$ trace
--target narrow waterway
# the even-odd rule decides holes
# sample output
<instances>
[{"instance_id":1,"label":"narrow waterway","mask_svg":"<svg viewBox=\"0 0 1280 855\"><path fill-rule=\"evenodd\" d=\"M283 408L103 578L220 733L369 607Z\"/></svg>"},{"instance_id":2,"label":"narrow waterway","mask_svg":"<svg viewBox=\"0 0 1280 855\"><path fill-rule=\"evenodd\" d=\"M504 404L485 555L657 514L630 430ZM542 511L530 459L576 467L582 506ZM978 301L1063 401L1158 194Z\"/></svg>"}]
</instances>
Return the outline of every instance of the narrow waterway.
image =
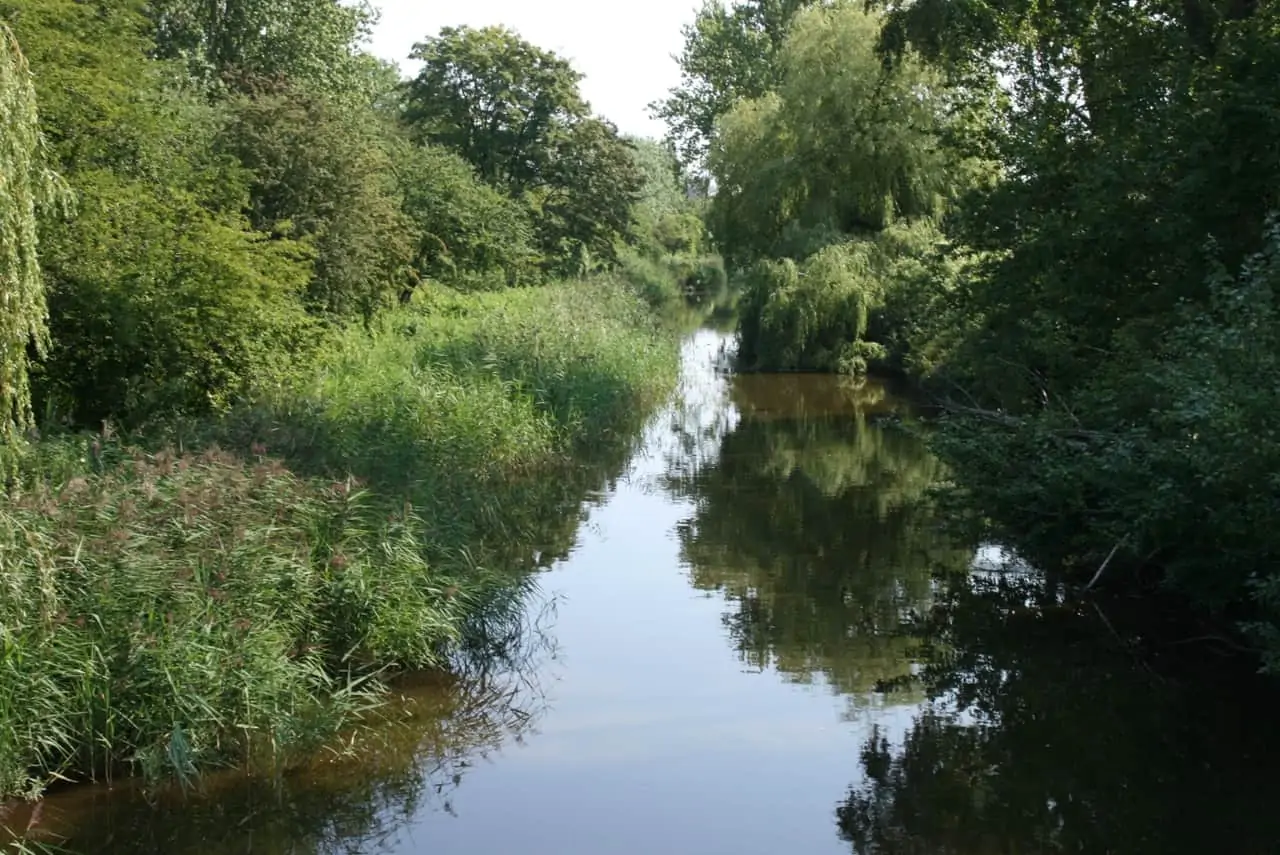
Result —
<instances>
[{"instance_id":1,"label":"narrow waterway","mask_svg":"<svg viewBox=\"0 0 1280 855\"><path fill-rule=\"evenodd\" d=\"M1013 568L988 569L993 552L947 539L940 531L928 491L944 473L902 421L909 410L879 386L811 376L730 376L722 370L730 340L726 334L703 329L684 342L684 376L675 402L654 418L625 473L604 473L570 555L541 576L522 657L507 668L404 688L404 718L353 757L331 756L277 782L216 777L201 795L163 795L150 807L128 787L72 789L50 799L36 821L71 851L89 853L382 853L580 855L663 853L1163 853L1280 851L1280 742L1270 689L1225 666L1184 677L1138 655L1103 612L1036 588Z\"/></svg>"}]
</instances>

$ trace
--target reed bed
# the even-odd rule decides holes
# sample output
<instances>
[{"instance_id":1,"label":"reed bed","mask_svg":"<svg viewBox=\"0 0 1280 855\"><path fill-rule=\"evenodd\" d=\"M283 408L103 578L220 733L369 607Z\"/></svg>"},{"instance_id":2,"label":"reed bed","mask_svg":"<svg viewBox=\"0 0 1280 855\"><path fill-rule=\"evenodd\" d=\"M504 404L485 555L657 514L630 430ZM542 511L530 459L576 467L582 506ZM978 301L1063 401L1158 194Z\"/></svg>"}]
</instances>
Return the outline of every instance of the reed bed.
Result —
<instances>
[{"instance_id":1,"label":"reed bed","mask_svg":"<svg viewBox=\"0 0 1280 855\"><path fill-rule=\"evenodd\" d=\"M677 349L631 291L604 281L472 296L437 291L382 319L373 330L338 334L323 362L212 423L176 425L125 441L108 434L54 438L8 452L9 490L0 500L0 797L37 797L49 784L133 774L191 784L207 769L247 763L290 764L381 704L388 672L447 667L459 649L483 650L520 620L521 578L491 560L554 515L574 522L583 479L571 476L574 456L622 444L674 383Z\"/></svg>"}]
</instances>

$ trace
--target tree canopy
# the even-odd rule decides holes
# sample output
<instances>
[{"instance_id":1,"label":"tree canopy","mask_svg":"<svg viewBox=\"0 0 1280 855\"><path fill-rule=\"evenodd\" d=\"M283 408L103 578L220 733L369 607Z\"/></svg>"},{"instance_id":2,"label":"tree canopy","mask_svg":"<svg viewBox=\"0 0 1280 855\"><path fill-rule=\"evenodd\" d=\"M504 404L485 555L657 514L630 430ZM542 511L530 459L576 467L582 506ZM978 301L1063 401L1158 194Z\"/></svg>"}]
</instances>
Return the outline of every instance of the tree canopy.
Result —
<instances>
[{"instance_id":1,"label":"tree canopy","mask_svg":"<svg viewBox=\"0 0 1280 855\"><path fill-rule=\"evenodd\" d=\"M415 45L411 57L424 63L421 71L408 87L408 118L421 138L451 148L473 164L482 180L514 196L553 182L551 172L559 138L569 126L588 115L588 108L577 89L582 76L565 60L525 41L505 27L445 27L439 34Z\"/></svg>"},{"instance_id":2,"label":"tree canopy","mask_svg":"<svg viewBox=\"0 0 1280 855\"><path fill-rule=\"evenodd\" d=\"M1269 325L1276 285L1275 219L1280 213L1280 96L1273 82L1280 65L1280 19L1272 5L1204 0L1138 5L1069 0L1046 7L1021 1L922 0L911 3L822 3L791 13L778 41L761 4L708 5L686 35L685 84L663 107L673 142L695 161L702 151L716 184L709 226L743 284L740 364L748 369L906 370L948 402L951 414L934 442L952 466L957 488L995 532L1044 567L1066 566L1091 576L1110 557L1136 571L1120 578L1155 579L1191 598L1206 614L1247 627L1275 663L1280 644L1273 484L1262 477L1279 459L1271 385L1244 379L1268 376L1276 354Z\"/></svg>"},{"instance_id":3,"label":"tree canopy","mask_svg":"<svg viewBox=\"0 0 1280 855\"><path fill-rule=\"evenodd\" d=\"M678 60L681 71L681 84L671 90L668 97L651 105L654 114L667 123L671 140L683 166L700 167L709 149L716 122L741 100L763 97L778 85L780 71L776 60L794 15L815 0L735 0L728 6L721 0L706 0L693 23L683 28L684 46Z\"/></svg>"},{"instance_id":4,"label":"tree canopy","mask_svg":"<svg viewBox=\"0 0 1280 855\"><path fill-rule=\"evenodd\" d=\"M471 163L480 179L508 196L530 206L545 269L554 274L571 275L590 268L593 259L609 263L615 260L617 244L628 235L634 205L643 180L628 146L611 123L592 115L578 88L582 76L564 59L529 43L505 27L445 27L439 34L416 45L412 57L423 62L422 71L408 84L406 117L417 140L451 149Z\"/></svg>"}]
</instances>

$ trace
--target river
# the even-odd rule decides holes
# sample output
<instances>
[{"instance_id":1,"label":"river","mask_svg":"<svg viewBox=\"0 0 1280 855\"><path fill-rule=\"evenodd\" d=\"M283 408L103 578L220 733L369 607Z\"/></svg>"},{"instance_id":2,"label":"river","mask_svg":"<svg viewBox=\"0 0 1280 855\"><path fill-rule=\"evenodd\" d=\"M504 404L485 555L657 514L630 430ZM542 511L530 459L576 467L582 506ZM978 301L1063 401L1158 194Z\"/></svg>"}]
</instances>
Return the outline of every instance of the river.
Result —
<instances>
[{"instance_id":1,"label":"river","mask_svg":"<svg viewBox=\"0 0 1280 855\"><path fill-rule=\"evenodd\" d=\"M1189 658L1154 655L1111 605L1071 601L1043 588L994 549L959 542L942 531L928 491L945 473L910 430L911 408L879 386L814 376L731 376L724 371L730 336L704 329L685 339L682 383L673 404L653 418L624 472L602 473L570 554L540 576L519 656L505 666L402 686L397 719L372 740L274 781L217 775L197 795L162 794L149 806L131 785L70 789L51 796L32 822L71 851L86 853L384 853L574 855L665 853L1179 853L1280 851L1280 728L1275 727L1276 692L1208 645Z\"/></svg>"}]
</instances>

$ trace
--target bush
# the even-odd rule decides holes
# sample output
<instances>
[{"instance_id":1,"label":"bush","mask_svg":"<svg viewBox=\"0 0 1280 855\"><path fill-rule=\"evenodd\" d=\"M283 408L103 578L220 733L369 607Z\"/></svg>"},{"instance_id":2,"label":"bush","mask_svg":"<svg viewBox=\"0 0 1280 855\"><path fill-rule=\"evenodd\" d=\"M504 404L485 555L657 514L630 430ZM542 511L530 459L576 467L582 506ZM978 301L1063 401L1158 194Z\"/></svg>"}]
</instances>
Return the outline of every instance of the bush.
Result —
<instances>
[{"instance_id":1,"label":"bush","mask_svg":"<svg viewBox=\"0 0 1280 855\"><path fill-rule=\"evenodd\" d=\"M631 251L622 254L618 271L620 275L641 299L656 309L676 304L682 297L680 279L671 258L656 258Z\"/></svg>"},{"instance_id":2,"label":"bush","mask_svg":"<svg viewBox=\"0 0 1280 855\"><path fill-rule=\"evenodd\" d=\"M1238 276L1220 268L1207 281L1208 302L1185 302L1179 318L1153 350L1143 353L1138 341L1115 353L1088 382L1019 420L1007 419L1002 429L984 420L952 418L938 438L939 449L955 468L972 506L982 508L1010 544L1042 566L1075 569L1086 582L1114 549L1105 583L1125 576L1125 567L1159 566L1165 585L1221 619L1243 620L1264 648L1270 669L1280 669L1280 573L1280 540L1275 495L1280 486L1280 440L1273 429L1280 391L1269 379L1280 373L1280 337L1275 295L1280 288L1280 225L1272 224L1266 250L1246 262Z\"/></svg>"},{"instance_id":3,"label":"bush","mask_svg":"<svg viewBox=\"0 0 1280 855\"><path fill-rule=\"evenodd\" d=\"M540 281L540 256L536 249L534 225L528 207L480 181L471 165L459 156L436 146L417 146L406 143L398 151L397 160L405 210L417 231L418 245L413 266L420 278L431 278L464 290L490 290Z\"/></svg>"},{"instance_id":4,"label":"bush","mask_svg":"<svg viewBox=\"0 0 1280 855\"><path fill-rule=\"evenodd\" d=\"M79 195L78 215L69 223L50 222L43 236L45 271L49 281L51 349L33 382L37 403L49 415L56 414L80 425L97 425L109 418L129 425L178 412L201 414L224 409L253 383L266 383L285 374L293 358L309 349L313 331L300 299L311 272L306 250L292 241L273 241L252 231L240 216L210 214L191 193L159 189L100 171L79 173L74 183Z\"/></svg>"},{"instance_id":5,"label":"bush","mask_svg":"<svg viewBox=\"0 0 1280 855\"><path fill-rule=\"evenodd\" d=\"M248 208L254 229L306 241L315 254L314 272L305 291L309 307L320 311L368 318L398 292L413 254L413 225L402 211L402 201L390 155L394 140L375 112L339 105L289 86L277 91L230 101L230 119L218 137L217 148L234 156L252 175Z\"/></svg>"}]
</instances>

